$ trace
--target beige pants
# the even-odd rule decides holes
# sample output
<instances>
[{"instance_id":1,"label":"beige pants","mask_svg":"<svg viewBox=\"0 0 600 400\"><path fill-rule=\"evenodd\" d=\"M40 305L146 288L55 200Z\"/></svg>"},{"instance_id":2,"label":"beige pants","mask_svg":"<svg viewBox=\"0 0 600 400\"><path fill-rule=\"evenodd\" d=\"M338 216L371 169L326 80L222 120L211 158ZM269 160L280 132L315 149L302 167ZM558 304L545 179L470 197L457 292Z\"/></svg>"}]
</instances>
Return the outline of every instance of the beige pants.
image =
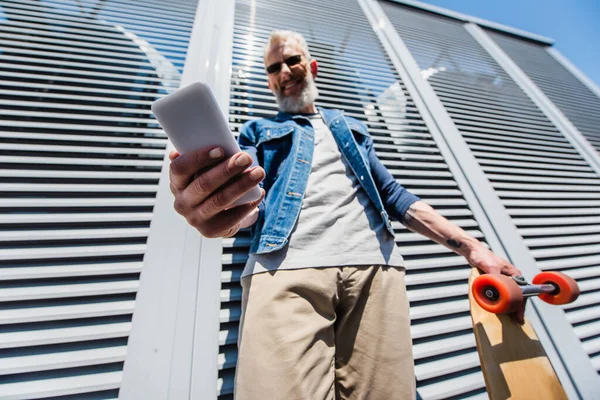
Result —
<instances>
[{"instance_id":1,"label":"beige pants","mask_svg":"<svg viewBox=\"0 0 600 400\"><path fill-rule=\"evenodd\" d=\"M243 292L241 321L238 342L239 348L235 382L235 400L317 400L354 399L377 400L414 399L416 395L410 331L409 308L404 279L405 273L403 268L363 266L345 267L313 268L259 273L242 279Z\"/></svg>"}]
</instances>

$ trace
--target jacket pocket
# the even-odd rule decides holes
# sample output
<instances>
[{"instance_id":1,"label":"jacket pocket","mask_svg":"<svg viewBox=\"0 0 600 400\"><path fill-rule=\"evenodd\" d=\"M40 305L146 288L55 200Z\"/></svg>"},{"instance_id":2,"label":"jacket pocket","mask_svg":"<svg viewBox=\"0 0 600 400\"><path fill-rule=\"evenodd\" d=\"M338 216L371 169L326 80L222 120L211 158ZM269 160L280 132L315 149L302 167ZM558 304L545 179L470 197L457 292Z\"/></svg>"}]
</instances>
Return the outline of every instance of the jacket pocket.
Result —
<instances>
[{"instance_id":1,"label":"jacket pocket","mask_svg":"<svg viewBox=\"0 0 600 400\"><path fill-rule=\"evenodd\" d=\"M277 139L282 138L290 134L294 131L294 126L284 126L282 127L264 127L259 134L257 145L258 146L263 143L273 140Z\"/></svg>"}]
</instances>

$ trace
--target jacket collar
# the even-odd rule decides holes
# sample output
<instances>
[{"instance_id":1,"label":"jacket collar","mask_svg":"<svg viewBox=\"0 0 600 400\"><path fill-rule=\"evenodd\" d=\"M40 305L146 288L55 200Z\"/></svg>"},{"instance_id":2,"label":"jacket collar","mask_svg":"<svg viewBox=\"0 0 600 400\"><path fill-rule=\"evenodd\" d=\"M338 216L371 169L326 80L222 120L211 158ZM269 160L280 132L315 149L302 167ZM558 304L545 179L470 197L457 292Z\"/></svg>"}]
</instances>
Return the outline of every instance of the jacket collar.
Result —
<instances>
[{"instance_id":1,"label":"jacket collar","mask_svg":"<svg viewBox=\"0 0 600 400\"><path fill-rule=\"evenodd\" d=\"M334 109L327 109L319 107L317 107L323 119L325 124L329 127L334 120L339 117L343 115L343 111L342 110Z\"/></svg>"}]
</instances>

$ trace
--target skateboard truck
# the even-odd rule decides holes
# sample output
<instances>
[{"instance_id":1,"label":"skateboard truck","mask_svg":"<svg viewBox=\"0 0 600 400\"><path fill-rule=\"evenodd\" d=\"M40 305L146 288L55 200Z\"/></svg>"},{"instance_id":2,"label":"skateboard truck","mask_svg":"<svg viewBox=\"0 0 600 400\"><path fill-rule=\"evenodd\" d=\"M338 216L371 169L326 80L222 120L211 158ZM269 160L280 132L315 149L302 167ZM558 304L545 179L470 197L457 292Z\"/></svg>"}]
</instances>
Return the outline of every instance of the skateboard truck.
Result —
<instances>
[{"instance_id":1,"label":"skateboard truck","mask_svg":"<svg viewBox=\"0 0 600 400\"><path fill-rule=\"evenodd\" d=\"M529 284L526 279L526 278L521 275L517 276L513 276L511 277L517 284L522 285L527 285Z\"/></svg>"},{"instance_id":2,"label":"skateboard truck","mask_svg":"<svg viewBox=\"0 0 600 400\"><path fill-rule=\"evenodd\" d=\"M566 304L575 301L580 293L579 287L574 279L559 272L542 272L534 277L533 284L529 284L523 276L509 277L504 275L490 274L481 275L474 280L472 287L473 298L484 310L497 314L510 313L516 311L526 297L539 296L541 300L551 304Z\"/></svg>"},{"instance_id":3,"label":"skateboard truck","mask_svg":"<svg viewBox=\"0 0 600 400\"><path fill-rule=\"evenodd\" d=\"M532 297L544 293L556 294L559 290L558 286L550 283L546 284L536 285L530 284L526 281L524 277L521 276L517 277L511 277L520 287L522 291L522 297ZM487 299L491 301L496 301L499 299L500 295L495 286L490 286L485 289L484 294Z\"/></svg>"},{"instance_id":4,"label":"skateboard truck","mask_svg":"<svg viewBox=\"0 0 600 400\"><path fill-rule=\"evenodd\" d=\"M525 277L521 276L513 276L511 277L517 284L521 286L522 292L523 297L532 297L544 293L557 294L560 290L559 286L553 283L546 283L537 285L528 283Z\"/></svg>"}]
</instances>

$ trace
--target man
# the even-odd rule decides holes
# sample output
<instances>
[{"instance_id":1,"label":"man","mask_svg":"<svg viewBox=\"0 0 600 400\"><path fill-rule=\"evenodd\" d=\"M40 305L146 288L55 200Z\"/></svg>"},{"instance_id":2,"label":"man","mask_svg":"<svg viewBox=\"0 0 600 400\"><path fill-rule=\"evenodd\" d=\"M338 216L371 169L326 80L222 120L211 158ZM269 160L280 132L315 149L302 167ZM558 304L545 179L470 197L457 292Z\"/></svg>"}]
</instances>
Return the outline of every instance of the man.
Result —
<instances>
[{"instance_id":1,"label":"man","mask_svg":"<svg viewBox=\"0 0 600 400\"><path fill-rule=\"evenodd\" d=\"M264 60L270 89L276 97L281 112L274 118L251 121L241 128L239 142L244 151L224 160L221 148L205 148L184 156L171 152L171 189L175 196L175 209L206 237L230 237L241 228L252 227L250 256L242 275L243 298L238 343L239 348L235 392L235 399L415 399L415 386L408 302L404 280L405 272L400 248L396 247L388 213L412 229L448 247L485 272L517 276L521 273L507 261L493 254L477 240L441 216L425 203L399 185L378 159L366 125L337 111L315 107L318 66L301 35L286 30L272 33L265 47ZM230 208L231 204L259 182L263 187L263 198L251 204ZM522 310L516 319L523 320Z\"/></svg>"}]
</instances>

